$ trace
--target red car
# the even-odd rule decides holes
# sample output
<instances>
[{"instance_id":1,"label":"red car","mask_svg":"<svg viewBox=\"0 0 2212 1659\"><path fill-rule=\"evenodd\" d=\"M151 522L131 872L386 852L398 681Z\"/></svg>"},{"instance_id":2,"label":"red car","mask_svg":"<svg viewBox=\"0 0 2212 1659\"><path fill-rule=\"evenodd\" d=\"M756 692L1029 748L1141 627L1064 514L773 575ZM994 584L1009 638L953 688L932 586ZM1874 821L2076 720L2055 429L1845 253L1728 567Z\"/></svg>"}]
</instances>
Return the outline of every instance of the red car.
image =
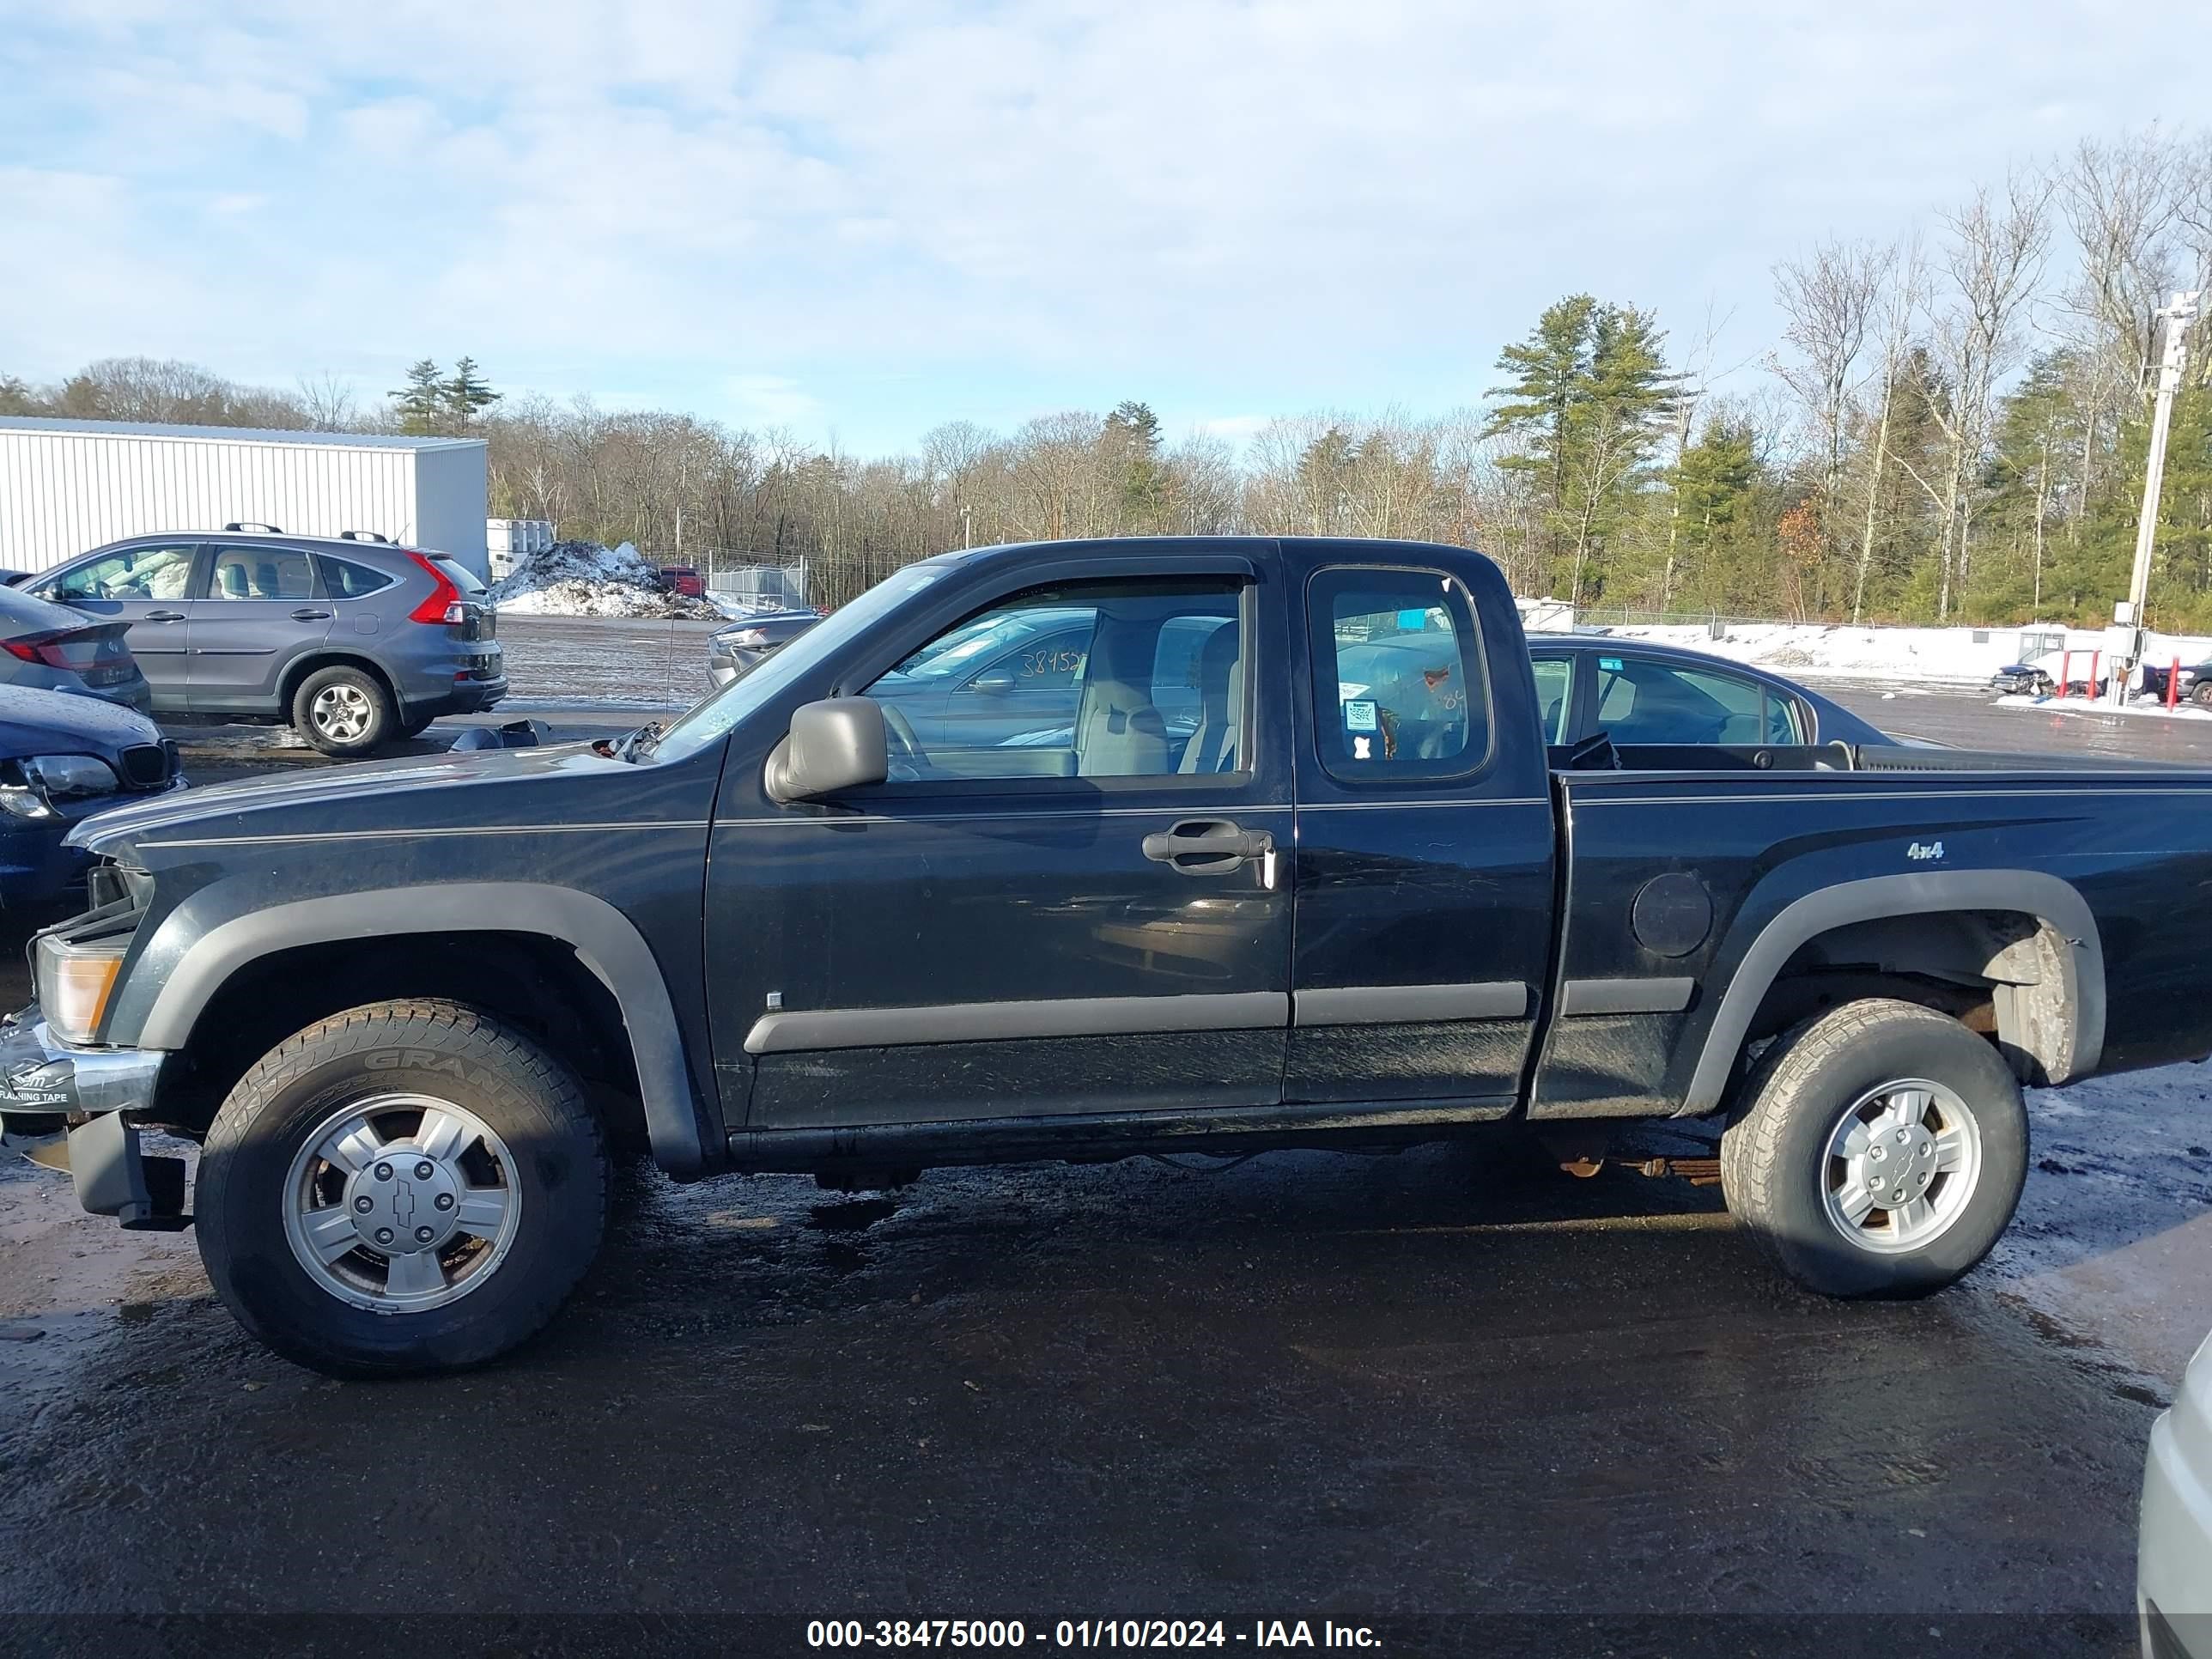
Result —
<instances>
[{"instance_id":1,"label":"red car","mask_svg":"<svg viewBox=\"0 0 2212 1659\"><path fill-rule=\"evenodd\" d=\"M696 568L679 565L670 565L659 568L659 574L664 586L684 597L703 598L705 594L705 581Z\"/></svg>"}]
</instances>

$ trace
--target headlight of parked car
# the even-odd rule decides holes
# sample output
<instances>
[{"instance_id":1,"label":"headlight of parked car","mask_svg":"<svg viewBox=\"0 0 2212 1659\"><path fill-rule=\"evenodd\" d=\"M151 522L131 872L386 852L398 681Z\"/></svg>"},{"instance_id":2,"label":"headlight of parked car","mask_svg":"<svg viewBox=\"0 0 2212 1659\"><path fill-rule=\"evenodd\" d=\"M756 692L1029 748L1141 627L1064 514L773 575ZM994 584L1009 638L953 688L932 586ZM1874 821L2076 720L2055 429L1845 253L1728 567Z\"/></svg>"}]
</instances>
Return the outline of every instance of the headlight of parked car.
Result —
<instances>
[{"instance_id":1,"label":"headlight of parked car","mask_svg":"<svg viewBox=\"0 0 2212 1659\"><path fill-rule=\"evenodd\" d=\"M51 1030L67 1042L88 1042L97 1029L117 979L128 938L76 945L49 933L38 939L35 959L35 988L40 1006Z\"/></svg>"},{"instance_id":2,"label":"headlight of parked car","mask_svg":"<svg viewBox=\"0 0 2212 1659\"><path fill-rule=\"evenodd\" d=\"M23 818L52 817L52 803L57 800L81 799L115 793L121 786L116 772L104 761L95 757L78 755L42 755L0 763L0 808Z\"/></svg>"}]
</instances>

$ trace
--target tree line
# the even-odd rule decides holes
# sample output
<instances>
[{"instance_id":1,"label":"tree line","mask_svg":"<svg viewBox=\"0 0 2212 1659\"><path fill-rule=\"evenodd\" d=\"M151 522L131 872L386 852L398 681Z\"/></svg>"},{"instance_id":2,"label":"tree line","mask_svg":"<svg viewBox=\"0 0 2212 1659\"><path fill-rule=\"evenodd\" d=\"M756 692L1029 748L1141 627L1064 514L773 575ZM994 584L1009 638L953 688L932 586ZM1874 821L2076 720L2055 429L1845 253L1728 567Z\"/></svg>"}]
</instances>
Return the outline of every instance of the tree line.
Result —
<instances>
[{"instance_id":1,"label":"tree line","mask_svg":"<svg viewBox=\"0 0 2212 1659\"><path fill-rule=\"evenodd\" d=\"M949 421L904 454L870 457L672 410L619 410L495 392L474 360L418 362L386 401L362 403L331 376L284 390L239 386L186 363L110 358L48 386L0 375L0 413L247 426L477 434L489 441L494 514L553 520L562 532L698 562L810 560L818 598L840 603L908 561L962 544L1118 534L1237 532L1419 538L1477 545L1503 562L1517 591L1609 611L1896 622L2107 621L2132 556L2159 343L2155 313L2171 289L2212 287L2212 139L2150 130L2020 168L1890 240L1826 239L1778 261L1770 273L1784 331L1755 361L1717 364L1719 324L1672 329L1627 297L1574 293L1551 305L1448 413L1319 411L1272 420L1240 443L1202 432L1171 441L1146 402L1041 416L1007 433ZM2151 595L2153 623L2177 632L2212 628L2212 351L2197 337L2173 417Z\"/></svg>"}]
</instances>

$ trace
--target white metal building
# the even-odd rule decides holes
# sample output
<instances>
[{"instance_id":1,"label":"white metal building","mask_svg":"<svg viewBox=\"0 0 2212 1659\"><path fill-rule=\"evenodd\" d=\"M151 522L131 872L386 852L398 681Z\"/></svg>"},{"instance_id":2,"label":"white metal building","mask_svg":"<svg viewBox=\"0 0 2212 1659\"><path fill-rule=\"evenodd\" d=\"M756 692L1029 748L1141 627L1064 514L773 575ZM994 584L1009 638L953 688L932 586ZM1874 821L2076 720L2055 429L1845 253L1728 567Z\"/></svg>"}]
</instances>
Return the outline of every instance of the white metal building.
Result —
<instances>
[{"instance_id":1,"label":"white metal building","mask_svg":"<svg viewBox=\"0 0 2212 1659\"><path fill-rule=\"evenodd\" d=\"M41 570L117 538L155 532L215 529L231 522L269 523L296 534L335 535L344 530L374 531L407 546L449 553L482 576L489 576L486 531L488 445L479 439L301 432L14 417L0 419L0 568Z\"/></svg>"}]
</instances>

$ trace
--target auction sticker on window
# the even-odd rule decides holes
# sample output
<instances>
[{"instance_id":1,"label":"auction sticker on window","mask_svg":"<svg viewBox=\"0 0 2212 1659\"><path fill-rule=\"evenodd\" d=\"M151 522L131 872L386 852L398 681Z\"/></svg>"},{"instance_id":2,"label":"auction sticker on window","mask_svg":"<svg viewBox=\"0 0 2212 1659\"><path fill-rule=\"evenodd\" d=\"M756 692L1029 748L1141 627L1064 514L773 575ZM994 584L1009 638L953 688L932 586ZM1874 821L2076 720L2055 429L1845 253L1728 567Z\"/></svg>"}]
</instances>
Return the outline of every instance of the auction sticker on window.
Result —
<instances>
[{"instance_id":1,"label":"auction sticker on window","mask_svg":"<svg viewBox=\"0 0 2212 1659\"><path fill-rule=\"evenodd\" d=\"M1354 700L1345 702L1342 706L1344 721L1347 730L1357 732L1374 732L1377 726L1377 705L1373 700Z\"/></svg>"}]
</instances>

